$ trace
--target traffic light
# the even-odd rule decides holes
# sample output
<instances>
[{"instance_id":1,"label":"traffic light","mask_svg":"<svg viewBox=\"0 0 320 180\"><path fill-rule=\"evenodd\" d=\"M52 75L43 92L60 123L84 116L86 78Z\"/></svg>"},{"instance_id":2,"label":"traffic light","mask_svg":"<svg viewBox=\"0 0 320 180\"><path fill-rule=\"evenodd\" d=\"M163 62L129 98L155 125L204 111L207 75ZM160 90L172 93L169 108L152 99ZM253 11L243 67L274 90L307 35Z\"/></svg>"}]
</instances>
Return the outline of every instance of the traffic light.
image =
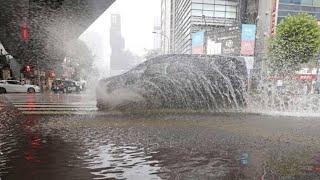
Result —
<instances>
[{"instance_id":1,"label":"traffic light","mask_svg":"<svg viewBox=\"0 0 320 180\"><path fill-rule=\"evenodd\" d=\"M48 73L48 77L53 78L56 76L54 71L49 71Z\"/></svg>"},{"instance_id":2,"label":"traffic light","mask_svg":"<svg viewBox=\"0 0 320 180\"><path fill-rule=\"evenodd\" d=\"M25 68L25 72L29 73L31 71L31 67L28 65L26 65Z\"/></svg>"},{"instance_id":3,"label":"traffic light","mask_svg":"<svg viewBox=\"0 0 320 180\"><path fill-rule=\"evenodd\" d=\"M21 34L22 40L26 41L29 40L29 29L26 23L23 23L20 29L21 30Z\"/></svg>"}]
</instances>

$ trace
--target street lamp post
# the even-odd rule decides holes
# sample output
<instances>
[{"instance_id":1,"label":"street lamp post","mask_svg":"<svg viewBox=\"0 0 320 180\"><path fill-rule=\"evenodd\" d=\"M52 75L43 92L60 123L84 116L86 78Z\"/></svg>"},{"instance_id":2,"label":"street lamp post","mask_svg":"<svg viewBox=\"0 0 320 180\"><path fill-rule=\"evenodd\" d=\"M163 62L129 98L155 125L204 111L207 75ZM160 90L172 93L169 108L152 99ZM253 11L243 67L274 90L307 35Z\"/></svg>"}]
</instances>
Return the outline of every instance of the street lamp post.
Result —
<instances>
[{"instance_id":1,"label":"street lamp post","mask_svg":"<svg viewBox=\"0 0 320 180\"><path fill-rule=\"evenodd\" d=\"M170 53L170 46L169 48L170 44L169 45L170 42L169 37L161 32L158 32L154 31L151 33L156 34L158 34L166 38L166 39L168 43L167 42L168 46L168 51L167 52ZM165 48L165 54L166 52L166 47ZM166 42L165 45L166 46Z\"/></svg>"},{"instance_id":2,"label":"street lamp post","mask_svg":"<svg viewBox=\"0 0 320 180\"><path fill-rule=\"evenodd\" d=\"M39 66L38 57L36 62L37 64L37 78L38 84L41 88L42 87L41 82L40 74L40 70Z\"/></svg>"}]
</instances>

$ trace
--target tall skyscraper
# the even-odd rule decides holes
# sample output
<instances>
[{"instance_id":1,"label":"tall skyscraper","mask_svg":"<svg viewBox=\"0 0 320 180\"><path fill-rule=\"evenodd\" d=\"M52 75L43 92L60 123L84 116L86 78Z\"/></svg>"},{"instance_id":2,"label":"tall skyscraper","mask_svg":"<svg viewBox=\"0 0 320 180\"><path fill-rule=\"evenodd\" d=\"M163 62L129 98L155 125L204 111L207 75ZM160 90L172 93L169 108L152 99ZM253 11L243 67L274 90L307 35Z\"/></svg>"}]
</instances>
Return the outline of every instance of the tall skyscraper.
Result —
<instances>
[{"instance_id":1,"label":"tall skyscraper","mask_svg":"<svg viewBox=\"0 0 320 180\"><path fill-rule=\"evenodd\" d=\"M113 70L122 70L126 68L126 63L124 58L123 57L123 53L125 46L124 38L122 37L121 30L121 18L120 14L112 14L111 17L110 39L111 52L110 63L110 69Z\"/></svg>"},{"instance_id":2,"label":"tall skyscraper","mask_svg":"<svg viewBox=\"0 0 320 180\"><path fill-rule=\"evenodd\" d=\"M171 45L173 44L171 43L173 40L172 32L173 20L174 20L172 16L173 16L172 11L174 3L174 0L161 0L161 41L161 47L162 53L170 53L172 48Z\"/></svg>"},{"instance_id":3,"label":"tall skyscraper","mask_svg":"<svg viewBox=\"0 0 320 180\"><path fill-rule=\"evenodd\" d=\"M154 20L154 38L153 49L156 50L160 50L161 48L161 37L162 39L161 35L162 37L161 26L161 22L159 17L155 17Z\"/></svg>"},{"instance_id":4,"label":"tall skyscraper","mask_svg":"<svg viewBox=\"0 0 320 180\"><path fill-rule=\"evenodd\" d=\"M110 38L111 53L110 60L110 74L111 76L118 75L128 70L134 66L136 65L138 59L137 58L133 53L127 50L125 50L125 41L122 35L121 30L121 16L118 14L112 14L111 17Z\"/></svg>"}]
</instances>

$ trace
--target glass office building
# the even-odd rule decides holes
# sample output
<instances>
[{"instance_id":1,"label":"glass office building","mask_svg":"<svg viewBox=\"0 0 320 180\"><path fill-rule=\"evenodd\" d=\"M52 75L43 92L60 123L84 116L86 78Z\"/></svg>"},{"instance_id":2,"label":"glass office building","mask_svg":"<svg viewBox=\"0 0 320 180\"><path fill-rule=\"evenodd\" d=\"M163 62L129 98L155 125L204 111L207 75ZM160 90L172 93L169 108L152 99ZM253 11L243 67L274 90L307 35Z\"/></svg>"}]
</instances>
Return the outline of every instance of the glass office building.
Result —
<instances>
[{"instance_id":1,"label":"glass office building","mask_svg":"<svg viewBox=\"0 0 320 180\"><path fill-rule=\"evenodd\" d=\"M240 7L240 0L171 0L170 7L171 12L170 21L170 25L171 35L170 40L171 46L171 52L176 53L191 54L192 50L191 33L199 31L206 29L207 30L212 30L220 27L231 26L235 24L239 21L240 13L239 15ZM162 12L166 12L164 9ZM166 1L168 0L163 0L163 2ZM169 24L167 23L162 23L163 24Z\"/></svg>"},{"instance_id":2,"label":"glass office building","mask_svg":"<svg viewBox=\"0 0 320 180\"><path fill-rule=\"evenodd\" d=\"M278 13L278 23L285 17L291 15L298 14L296 13L304 12L308 13L314 16L320 21L320 0L279 0Z\"/></svg>"},{"instance_id":3,"label":"glass office building","mask_svg":"<svg viewBox=\"0 0 320 180\"><path fill-rule=\"evenodd\" d=\"M203 15L209 18L222 19L223 21L227 19L236 19L238 14L238 2L237 0L231 1L233 0L192 0L192 10L191 12L192 16L201 16Z\"/></svg>"}]
</instances>

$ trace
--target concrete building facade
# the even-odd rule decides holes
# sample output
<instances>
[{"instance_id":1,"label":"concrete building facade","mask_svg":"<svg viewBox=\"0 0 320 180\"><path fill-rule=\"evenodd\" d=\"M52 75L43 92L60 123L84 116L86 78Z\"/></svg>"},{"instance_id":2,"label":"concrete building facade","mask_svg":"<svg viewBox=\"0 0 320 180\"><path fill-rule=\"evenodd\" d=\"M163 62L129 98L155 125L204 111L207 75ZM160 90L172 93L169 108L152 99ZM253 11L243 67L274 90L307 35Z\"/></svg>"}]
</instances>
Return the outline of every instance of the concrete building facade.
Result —
<instances>
[{"instance_id":1,"label":"concrete building facade","mask_svg":"<svg viewBox=\"0 0 320 180\"><path fill-rule=\"evenodd\" d=\"M173 19L174 14L172 12L174 1L175 0L161 0L161 33L160 31L161 37L161 50L163 54L172 52L169 50L173 48L171 46L172 44L173 39L172 32L172 26L174 18Z\"/></svg>"},{"instance_id":2,"label":"concrete building facade","mask_svg":"<svg viewBox=\"0 0 320 180\"><path fill-rule=\"evenodd\" d=\"M192 33L200 31L214 31L223 28L239 25L241 8L241 0L162 0L162 5L167 5L162 7L162 32L169 32L170 40L170 48L172 53L185 54L192 54Z\"/></svg>"}]
</instances>

